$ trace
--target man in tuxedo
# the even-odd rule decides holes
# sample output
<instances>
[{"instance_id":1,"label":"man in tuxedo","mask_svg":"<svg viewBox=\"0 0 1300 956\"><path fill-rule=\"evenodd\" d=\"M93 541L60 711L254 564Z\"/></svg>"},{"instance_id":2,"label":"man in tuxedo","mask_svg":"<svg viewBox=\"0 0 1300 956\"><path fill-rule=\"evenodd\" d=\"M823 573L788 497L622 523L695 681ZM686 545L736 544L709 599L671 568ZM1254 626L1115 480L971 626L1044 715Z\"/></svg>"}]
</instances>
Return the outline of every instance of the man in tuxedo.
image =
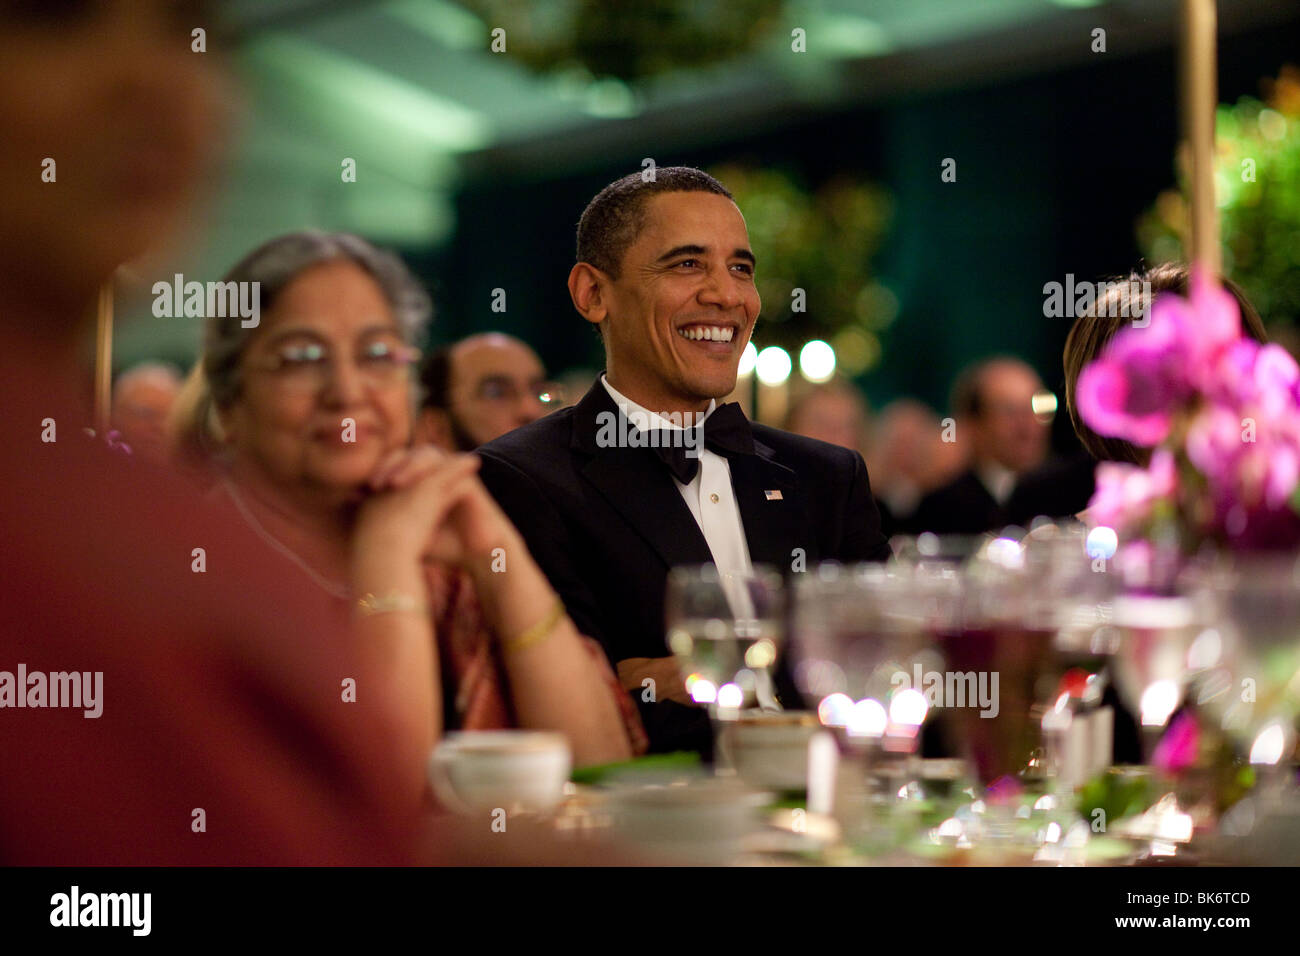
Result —
<instances>
[{"instance_id":1,"label":"man in tuxedo","mask_svg":"<svg viewBox=\"0 0 1300 956\"><path fill-rule=\"evenodd\" d=\"M692 703L664 640L666 572L673 566L714 562L722 572L743 572L762 562L791 573L820 560L881 560L889 554L860 453L749 422L737 404L717 404L735 388L738 363L761 307L754 280L755 261L742 215L723 185L697 169L661 167L649 183L638 172L610 184L591 201L578 225L577 259L567 283L576 311L601 332L607 369L580 402L480 447L482 478L519 529L580 630L601 642L639 706L654 752L711 747L706 713ZM783 700L798 707L792 687L784 684ZM703 433L691 428L703 416Z\"/></svg>"},{"instance_id":2,"label":"man in tuxedo","mask_svg":"<svg viewBox=\"0 0 1300 956\"><path fill-rule=\"evenodd\" d=\"M958 430L970 440L971 466L949 483L923 498L909 524L910 531L944 534L978 534L1003 527L1011 521L1010 501L1020 478L1043 463L1048 453L1049 425L1034 409L1034 396L1045 390L1040 378L1029 366L1017 359L1003 357L984 360L961 373L954 387L951 404Z\"/></svg>"}]
</instances>

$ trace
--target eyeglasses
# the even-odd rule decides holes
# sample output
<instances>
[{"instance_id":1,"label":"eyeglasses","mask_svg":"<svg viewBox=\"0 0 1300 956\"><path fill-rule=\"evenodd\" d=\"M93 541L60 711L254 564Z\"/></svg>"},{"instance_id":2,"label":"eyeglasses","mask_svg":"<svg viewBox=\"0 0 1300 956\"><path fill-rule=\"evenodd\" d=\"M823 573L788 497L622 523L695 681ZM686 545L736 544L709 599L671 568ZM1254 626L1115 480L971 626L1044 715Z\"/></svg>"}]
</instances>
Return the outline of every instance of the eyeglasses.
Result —
<instances>
[{"instance_id":1,"label":"eyeglasses","mask_svg":"<svg viewBox=\"0 0 1300 956\"><path fill-rule=\"evenodd\" d=\"M558 408L565 403L566 393L563 387L555 383L544 383L532 385L522 388L514 381L506 377L494 376L482 380L472 394L472 398L493 403L515 404L523 397L532 397L543 406Z\"/></svg>"},{"instance_id":2,"label":"eyeglasses","mask_svg":"<svg viewBox=\"0 0 1300 956\"><path fill-rule=\"evenodd\" d=\"M298 390L318 390L333 379L336 360L328 347L318 342L284 343L274 353L255 363L255 367L272 374L283 387ZM385 387L397 384L407 377L411 366L420 359L418 350L395 341L377 340L365 344L354 358L354 364L362 380L374 387Z\"/></svg>"}]
</instances>

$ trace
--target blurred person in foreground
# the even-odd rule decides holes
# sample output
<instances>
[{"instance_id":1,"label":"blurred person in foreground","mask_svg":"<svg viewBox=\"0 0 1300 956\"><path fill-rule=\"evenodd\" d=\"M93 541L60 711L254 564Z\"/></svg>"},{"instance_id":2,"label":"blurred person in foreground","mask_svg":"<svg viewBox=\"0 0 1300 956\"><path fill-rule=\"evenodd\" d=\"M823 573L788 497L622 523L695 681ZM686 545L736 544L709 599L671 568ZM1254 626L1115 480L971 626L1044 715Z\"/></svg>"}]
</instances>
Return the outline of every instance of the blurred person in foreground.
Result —
<instances>
[{"instance_id":1,"label":"blurred person in foreground","mask_svg":"<svg viewBox=\"0 0 1300 956\"><path fill-rule=\"evenodd\" d=\"M1122 326L1147 313L1138 293L1144 282L1149 282L1152 299L1166 293L1187 297L1191 270L1182 263L1162 263L1108 284L1105 295L1075 320L1066 341L1063 354L1066 404L1073 429L1084 449L1061 461L1050 462L1022 478L1008 506L1010 520L1025 526L1039 515L1056 518L1078 515L1084 511L1095 490L1095 462L1112 461L1148 465L1151 450L1137 447L1124 440L1095 434L1079 417L1076 400L1077 381L1083 369L1097 357ZM1260 316L1237 283L1220 276L1220 283L1235 299L1240 309L1242 334L1263 344L1269 340Z\"/></svg>"},{"instance_id":2,"label":"blurred person in foreground","mask_svg":"<svg viewBox=\"0 0 1300 956\"><path fill-rule=\"evenodd\" d=\"M193 54L191 32L205 8L166 0L103 0L94 4L52 5L0 1L0 209L0 394L7 413L0 417L0 496L23 505L0 511L0 860L7 865L362 864L467 860L463 826L429 831L425 821L424 740L407 732L385 696L371 650L307 594L227 506L200 507L185 482L83 435L90 420L91 371L83 361L97 293L118 265L166 239L179 224L221 136L219 53ZM474 845L479 863L513 850L497 837ZM57 179L42 181L43 158L57 158Z\"/></svg>"},{"instance_id":3,"label":"blurred person in foreground","mask_svg":"<svg viewBox=\"0 0 1300 956\"><path fill-rule=\"evenodd\" d=\"M761 307L754 279L756 262L741 213L723 184L697 169L667 166L646 183L638 171L605 187L589 204L578 222L576 263L568 275L569 294L579 315L599 330L605 347L606 371L577 404L482 446L483 480L520 530L582 632L599 639L639 707L654 750L711 750L712 734L706 711L692 703L664 637L666 578L672 566L714 563L722 573L745 573L760 561L785 572L801 553L806 561L883 559L889 555L860 454L748 421L737 403L718 405L736 386L738 364ZM682 433L688 426L700 440L688 457ZM648 447L649 431L664 433Z\"/></svg>"},{"instance_id":4,"label":"blurred person in foreground","mask_svg":"<svg viewBox=\"0 0 1300 956\"><path fill-rule=\"evenodd\" d=\"M970 459L966 470L952 481L923 497L910 523L912 531L963 535L980 533L1001 528L1009 522L1007 505L1021 477L1045 462L1049 446L1049 424L1034 410L1034 397L1045 389L1037 373L1021 360L1005 356L983 360L962 371L953 387L951 405L957 434L968 442Z\"/></svg>"},{"instance_id":5,"label":"blurred person in foreground","mask_svg":"<svg viewBox=\"0 0 1300 956\"><path fill-rule=\"evenodd\" d=\"M415 348L431 312L428 297L398 258L348 234L300 232L271 239L235 265L222 281L260 284L260 324L249 329L239 316L207 319L202 374L219 428L217 496L226 498L281 563L281 573L345 617L356 611L358 628L380 656L380 693L404 702L411 731L423 738L426 753L447 730L546 729L566 733L578 766L628 759L641 742L639 721L596 643L581 638L521 538L476 477L478 457L412 446ZM202 428L212 420L199 402L194 427Z\"/></svg>"},{"instance_id":6,"label":"blurred person in foreground","mask_svg":"<svg viewBox=\"0 0 1300 956\"><path fill-rule=\"evenodd\" d=\"M167 437L166 424L173 405L182 387L182 378L173 366L155 362L144 362L136 365L121 373L114 384L112 395L112 423L133 453L143 455L155 461L165 461L167 457Z\"/></svg>"},{"instance_id":7,"label":"blurred person in foreground","mask_svg":"<svg viewBox=\"0 0 1300 956\"><path fill-rule=\"evenodd\" d=\"M563 389L547 380L541 360L525 342L497 331L473 335L430 353L421 364L419 377L423 395L416 428L417 439L449 452L467 452L518 427L533 422L563 404Z\"/></svg>"}]
</instances>

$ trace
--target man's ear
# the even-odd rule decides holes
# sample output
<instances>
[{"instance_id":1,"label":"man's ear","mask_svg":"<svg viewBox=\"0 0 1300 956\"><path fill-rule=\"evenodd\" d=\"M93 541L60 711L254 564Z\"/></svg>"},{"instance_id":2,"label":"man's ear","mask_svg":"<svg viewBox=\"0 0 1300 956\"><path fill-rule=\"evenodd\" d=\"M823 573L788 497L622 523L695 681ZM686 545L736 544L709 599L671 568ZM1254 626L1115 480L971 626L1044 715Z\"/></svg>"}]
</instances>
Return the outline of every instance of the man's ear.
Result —
<instances>
[{"instance_id":1,"label":"man's ear","mask_svg":"<svg viewBox=\"0 0 1300 956\"><path fill-rule=\"evenodd\" d=\"M578 262L572 269L568 278L568 288L575 308L584 319L596 325L604 321L608 314L607 291L608 275L586 262Z\"/></svg>"},{"instance_id":2,"label":"man's ear","mask_svg":"<svg viewBox=\"0 0 1300 956\"><path fill-rule=\"evenodd\" d=\"M451 454L456 452L448 413L441 409L425 408L420 411L414 429L414 437L416 444L430 444Z\"/></svg>"}]
</instances>

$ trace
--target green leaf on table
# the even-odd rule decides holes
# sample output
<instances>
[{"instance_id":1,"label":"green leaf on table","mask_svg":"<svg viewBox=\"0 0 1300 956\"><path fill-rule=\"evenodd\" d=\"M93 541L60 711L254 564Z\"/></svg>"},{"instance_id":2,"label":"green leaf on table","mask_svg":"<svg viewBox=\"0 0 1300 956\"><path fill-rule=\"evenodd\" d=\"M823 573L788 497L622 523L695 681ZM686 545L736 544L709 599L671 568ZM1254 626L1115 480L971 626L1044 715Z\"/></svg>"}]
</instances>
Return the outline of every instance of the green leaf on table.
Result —
<instances>
[{"instance_id":1,"label":"green leaf on table","mask_svg":"<svg viewBox=\"0 0 1300 956\"><path fill-rule=\"evenodd\" d=\"M575 769L571 774L571 781L578 784L591 785L601 784L613 776L629 771L679 770L698 766L701 762L700 754L692 751L680 751L664 754L653 754L631 760Z\"/></svg>"}]
</instances>

